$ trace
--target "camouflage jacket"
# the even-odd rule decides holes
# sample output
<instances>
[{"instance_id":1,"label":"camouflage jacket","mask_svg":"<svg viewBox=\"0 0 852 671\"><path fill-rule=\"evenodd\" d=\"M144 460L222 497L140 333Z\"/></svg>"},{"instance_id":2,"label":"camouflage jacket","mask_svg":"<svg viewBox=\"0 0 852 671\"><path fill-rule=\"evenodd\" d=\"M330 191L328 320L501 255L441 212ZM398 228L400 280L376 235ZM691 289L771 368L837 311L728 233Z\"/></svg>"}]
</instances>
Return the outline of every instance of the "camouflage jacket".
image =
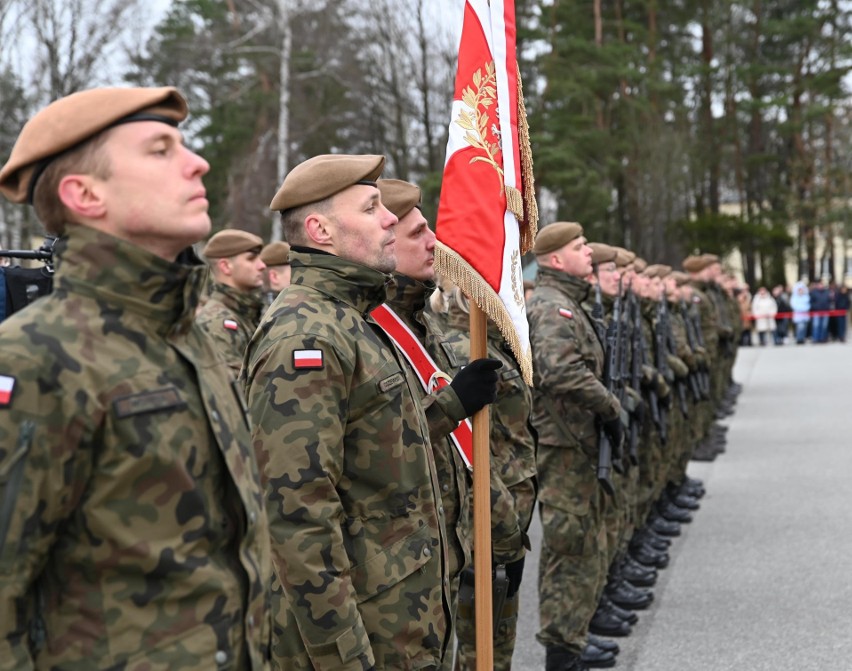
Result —
<instances>
[{"instance_id":1,"label":"camouflage jacket","mask_svg":"<svg viewBox=\"0 0 852 671\"><path fill-rule=\"evenodd\" d=\"M73 226L69 237L57 242L58 263L53 293L0 324L0 377L13 384L10 398L0 397L0 668L68 669L117 668L132 670L263 669L269 663L271 558L264 499L239 390L230 383L227 369L192 320L202 270L160 259L132 245L82 226Z\"/></svg>"},{"instance_id":2,"label":"camouflage jacket","mask_svg":"<svg viewBox=\"0 0 852 671\"><path fill-rule=\"evenodd\" d=\"M697 307L700 317L700 325L707 353L709 357L713 360L718 356L719 336L718 315L714 304L708 296L706 292L708 283L700 281L692 281L693 293L692 302Z\"/></svg>"},{"instance_id":3,"label":"camouflage jacket","mask_svg":"<svg viewBox=\"0 0 852 671\"><path fill-rule=\"evenodd\" d=\"M248 343L258 325L264 307L261 295L256 292L246 293L221 283L212 283L209 300L197 311L196 320L198 324L213 339L216 348L221 354L228 365L235 373L239 373Z\"/></svg>"},{"instance_id":4,"label":"camouflage jacket","mask_svg":"<svg viewBox=\"0 0 852 671\"><path fill-rule=\"evenodd\" d=\"M591 288L588 282L553 269L543 267L538 270L535 288L528 304L528 312L534 368L533 405L532 422L539 435L537 467L541 484L539 499L557 507L581 514L588 510L590 503L597 494L596 470L598 442L597 418L607 420L620 416L620 403L601 383L604 361L604 352L592 319L580 306Z\"/></svg>"},{"instance_id":5,"label":"camouflage jacket","mask_svg":"<svg viewBox=\"0 0 852 671\"><path fill-rule=\"evenodd\" d=\"M273 597L276 622L275 662L285 669L416 669L439 664L445 649L449 599L445 531L439 512L440 494L425 418L418 400L421 395L386 335L367 315L386 298L388 275L335 256L291 249L292 284L279 294L250 342L243 371L254 428L253 439L265 475L274 558L284 593Z\"/></svg>"},{"instance_id":6,"label":"camouflage jacket","mask_svg":"<svg viewBox=\"0 0 852 671\"><path fill-rule=\"evenodd\" d=\"M433 394L427 394L420 385L420 397L426 416L440 484L444 519L449 538L449 573L452 580L470 563L472 547L472 523L469 492L472 484L471 476L449 435L466 415L460 400L453 389L448 386ZM387 304L402 320L423 345L442 372L451 373L448 357L443 345L445 337L436 320L428 318L424 312L426 296L434 287L396 273L389 288Z\"/></svg>"},{"instance_id":7,"label":"camouflage jacket","mask_svg":"<svg viewBox=\"0 0 852 671\"><path fill-rule=\"evenodd\" d=\"M530 421L532 402L532 390L523 380L517 363L494 323L489 323L487 340L488 356L498 359L504 364L500 370L496 402L490 405L490 483L492 559L495 564L504 564L521 559L529 545L526 533L532 518L536 496L536 437ZM449 310L447 338L445 342L451 349L450 370L456 372L469 361L470 344L469 331L469 314L454 303Z\"/></svg>"}]
</instances>

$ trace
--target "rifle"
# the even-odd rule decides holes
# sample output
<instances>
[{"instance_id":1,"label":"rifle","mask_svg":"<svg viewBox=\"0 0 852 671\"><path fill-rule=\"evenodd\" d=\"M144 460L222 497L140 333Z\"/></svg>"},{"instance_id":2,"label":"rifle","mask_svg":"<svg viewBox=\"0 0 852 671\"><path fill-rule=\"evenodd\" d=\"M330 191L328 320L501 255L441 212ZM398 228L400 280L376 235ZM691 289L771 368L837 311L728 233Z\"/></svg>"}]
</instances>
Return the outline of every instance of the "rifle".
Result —
<instances>
[{"instance_id":1,"label":"rifle","mask_svg":"<svg viewBox=\"0 0 852 671\"><path fill-rule=\"evenodd\" d=\"M24 259L45 261L45 264L51 273L53 270L53 248L57 238L54 236L46 236L41 246L35 250L0 250L0 257Z\"/></svg>"},{"instance_id":2,"label":"rifle","mask_svg":"<svg viewBox=\"0 0 852 671\"><path fill-rule=\"evenodd\" d=\"M598 455L597 478L606 493L612 496L616 492L609 473L613 468L620 469L620 462L619 446L614 446L603 429L599 427L598 436ZM619 323L616 319L616 311L620 309L620 296L612 320L605 330L602 340L605 351L605 359L603 383L609 392L614 393L614 377L618 375L618 335ZM595 303L592 310L592 315L599 338L604 330L603 325L603 310L599 281L595 285ZM616 468L616 460L619 464Z\"/></svg>"},{"instance_id":3,"label":"rifle","mask_svg":"<svg viewBox=\"0 0 852 671\"><path fill-rule=\"evenodd\" d=\"M632 324L631 341L631 355L630 386L636 391L641 393L642 366L645 362L645 345L641 322L641 311L637 297L632 291L628 289L627 302L628 321ZM631 464L638 465L638 441L641 428L641 419L634 416L630 424L628 438L628 455ZM656 391L652 389L649 393L649 403L654 421L659 424L659 409L657 403Z\"/></svg>"},{"instance_id":4,"label":"rifle","mask_svg":"<svg viewBox=\"0 0 852 671\"><path fill-rule=\"evenodd\" d=\"M697 402L703 399L709 398L709 379L705 362L699 364L697 371L690 373L689 377L690 385L694 400ZM680 311L684 321L686 334L689 347L694 353L699 346L699 342L696 332L695 334L696 326L689 312L689 308L685 300L681 299L680 304Z\"/></svg>"},{"instance_id":5,"label":"rifle","mask_svg":"<svg viewBox=\"0 0 852 671\"><path fill-rule=\"evenodd\" d=\"M662 347L663 357L666 357L669 353L676 354L676 348L669 319L668 304L667 298L664 291L660 300L659 307L658 330L661 332L659 338L662 339ZM678 398L679 406L684 417L688 417L688 409L686 401L686 389L683 381L676 378L673 374L670 377L673 382ZM666 367L668 370L668 365L666 361Z\"/></svg>"}]
</instances>

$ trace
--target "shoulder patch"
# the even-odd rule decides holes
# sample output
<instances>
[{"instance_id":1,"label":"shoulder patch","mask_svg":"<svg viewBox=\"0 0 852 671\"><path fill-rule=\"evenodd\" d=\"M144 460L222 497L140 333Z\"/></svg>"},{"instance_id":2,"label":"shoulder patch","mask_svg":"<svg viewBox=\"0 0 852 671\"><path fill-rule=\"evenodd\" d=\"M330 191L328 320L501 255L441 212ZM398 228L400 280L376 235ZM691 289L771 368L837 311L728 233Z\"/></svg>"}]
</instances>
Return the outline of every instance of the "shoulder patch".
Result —
<instances>
[{"instance_id":1,"label":"shoulder patch","mask_svg":"<svg viewBox=\"0 0 852 671\"><path fill-rule=\"evenodd\" d=\"M295 369L322 369L324 366L323 351L318 349L293 350L293 365Z\"/></svg>"},{"instance_id":2,"label":"shoulder patch","mask_svg":"<svg viewBox=\"0 0 852 671\"><path fill-rule=\"evenodd\" d=\"M701 298L697 295L693 295L692 300L693 303L699 303L701 302Z\"/></svg>"},{"instance_id":3,"label":"shoulder patch","mask_svg":"<svg viewBox=\"0 0 852 671\"><path fill-rule=\"evenodd\" d=\"M569 319L573 319L573 313L571 310L564 308L559 308L558 312L562 316Z\"/></svg>"},{"instance_id":4,"label":"shoulder patch","mask_svg":"<svg viewBox=\"0 0 852 671\"><path fill-rule=\"evenodd\" d=\"M238 330L238 324L236 320L230 319L224 319L223 324L224 328L230 330Z\"/></svg>"},{"instance_id":5,"label":"shoulder patch","mask_svg":"<svg viewBox=\"0 0 852 671\"><path fill-rule=\"evenodd\" d=\"M11 400L16 380L13 376L0 375L0 407L7 407L11 405Z\"/></svg>"},{"instance_id":6,"label":"shoulder patch","mask_svg":"<svg viewBox=\"0 0 852 671\"><path fill-rule=\"evenodd\" d=\"M177 388L172 386L128 395L114 400L113 405L117 417L121 418L168 409L185 407L185 403L181 397Z\"/></svg>"}]
</instances>

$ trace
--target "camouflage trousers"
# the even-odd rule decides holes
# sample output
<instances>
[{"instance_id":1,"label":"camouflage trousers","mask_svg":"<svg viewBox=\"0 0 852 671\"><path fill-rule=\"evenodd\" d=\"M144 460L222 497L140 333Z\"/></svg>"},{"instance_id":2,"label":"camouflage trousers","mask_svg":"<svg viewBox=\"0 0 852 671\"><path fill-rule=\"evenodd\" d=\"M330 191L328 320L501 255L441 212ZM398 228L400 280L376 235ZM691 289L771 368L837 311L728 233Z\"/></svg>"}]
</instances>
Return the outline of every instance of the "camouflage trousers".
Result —
<instances>
[{"instance_id":1,"label":"camouflage trousers","mask_svg":"<svg viewBox=\"0 0 852 671\"><path fill-rule=\"evenodd\" d=\"M493 670L498 671L510 671L512 657L515 645L520 596L520 589L511 598L507 598L493 632ZM459 604L456 632L458 643L456 652L455 671L476 671L476 618L473 604Z\"/></svg>"},{"instance_id":2,"label":"camouflage trousers","mask_svg":"<svg viewBox=\"0 0 852 671\"><path fill-rule=\"evenodd\" d=\"M606 580L608 567L607 531L603 521L603 492L599 489L588 507L573 512L555 507L543 501L540 506L543 536L539 569L539 605L540 627L537 639L543 645L560 644L579 654L586 646L589 623L596 609L600 592Z\"/></svg>"}]
</instances>

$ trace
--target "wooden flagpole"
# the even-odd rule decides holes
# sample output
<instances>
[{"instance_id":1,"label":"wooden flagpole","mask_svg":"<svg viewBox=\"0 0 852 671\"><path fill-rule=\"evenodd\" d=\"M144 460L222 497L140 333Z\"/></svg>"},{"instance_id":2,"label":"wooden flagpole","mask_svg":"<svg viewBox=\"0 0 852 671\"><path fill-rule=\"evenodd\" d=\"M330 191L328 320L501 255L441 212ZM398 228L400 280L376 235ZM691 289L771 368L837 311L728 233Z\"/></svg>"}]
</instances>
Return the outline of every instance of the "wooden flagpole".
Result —
<instances>
[{"instance_id":1,"label":"wooden flagpole","mask_svg":"<svg viewBox=\"0 0 852 671\"><path fill-rule=\"evenodd\" d=\"M489 406L485 407L473 416L473 484L475 603L476 643L476 671L493 671L492 576L490 478L490 441ZM470 361L487 357L487 318L485 312L474 302L470 300Z\"/></svg>"}]
</instances>

